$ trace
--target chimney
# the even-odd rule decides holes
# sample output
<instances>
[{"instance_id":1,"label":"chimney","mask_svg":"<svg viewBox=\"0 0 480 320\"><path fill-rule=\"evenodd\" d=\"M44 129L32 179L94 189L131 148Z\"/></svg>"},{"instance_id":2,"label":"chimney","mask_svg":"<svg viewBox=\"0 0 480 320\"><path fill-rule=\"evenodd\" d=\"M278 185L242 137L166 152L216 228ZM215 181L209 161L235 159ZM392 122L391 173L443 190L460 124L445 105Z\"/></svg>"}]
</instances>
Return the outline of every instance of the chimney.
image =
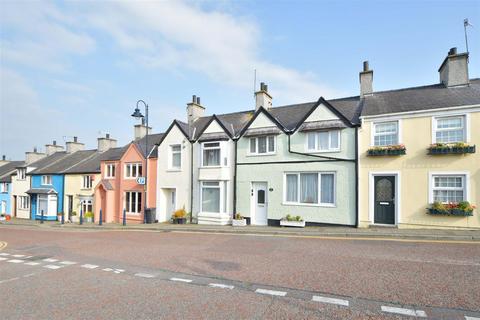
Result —
<instances>
[{"instance_id":1,"label":"chimney","mask_svg":"<svg viewBox=\"0 0 480 320\"><path fill-rule=\"evenodd\" d=\"M255 110L257 110L261 107L262 107L267 110L269 110L272 106L272 97L268 92L268 84L267 86L264 82L260 82L260 90L256 92L255 91L255 95L256 105Z\"/></svg>"},{"instance_id":2,"label":"chimney","mask_svg":"<svg viewBox=\"0 0 480 320\"><path fill-rule=\"evenodd\" d=\"M84 150L84 144L78 142L78 137L74 136L76 137L73 137L73 141L67 142L66 143L66 152L68 153L72 153L80 150Z\"/></svg>"},{"instance_id":3,"label":"chimney","mask_svg":"<svg viewBox=\"0 0 480 320\"><path fill-rule=\"evenodd\" d=\"M6 155L2 155L0 162L0 166L1 166L9 162L9 161L6 160Z\"/></svg>"},{"instance_id":4,"label":"chimney","mask_svg":"<svg viewBox=\"0 0 480 320\"><path fill-rule=\"evenodd\" d=\"M54 140L52 144L48 144L44 147L46 147L46 152L47 156L48 156L57 152L63 151L64 148L61 146L57 145L56 141Z\"/></svg>"},{"instance_id":5,"label":"chimney","mask_svg":"<svg viewBox=\"0 0 480 320\"><path fill-rule=\"evenodd\" d=\"M188 103L187 106L187 115L188 125L191 126L195 120L204 115L205 108L200 104L200 98L193 94L192 98L192 102Z\"/></svg>"},{"instance_id":6,"label":"chimney","mask_svg":"<svg viewBox=\"0 0 480 320\"><path fill-rule=\"evenodd\" d=\"M115 148L117 145L117 140L111 138L109 134L107 133L105 137L100 137L96 140L98 140L98 148L97 148L99 152L103 152L106 151L111 148Z\"/></svg>"},{"instance_id":7,"label":"chimney","mask_svg":"<svg viewBox=\"0 0 480 320\"><path fill-rule=\"evenodd\" d=\"M442 63L438 71L440 76L440 82L444 84L447 87L464 86L469 84L468 65L468 53L457 53L457 48L455 47L450 49L447 56Z\"/></svg>"},{"instance_id":8,"label":"chimney","mask_svg":"<svg viewBox=\"0 0 480 320\"><path fill-rule=\"evenodd\" d=\"M366 96L374 94L373 93L373 70L369 70L369 62L364 60L363 65L363 71L359 73L360 89L360 96L362 97Z\"/></svg>"},{"instance_id":9,"label":"chimney","mask_svg":"<svg viewBox=\"0 0 480 320\"><path fill-rule=\"evenodd\" d=\"M134 140L138 140L142 138L146 135L147 131L147 125L146 127L143 117L142 119L142 123L134 126ZM151 134L151 127L148 127L148 133Z\"/></svg>"},{"instance_id":10,"label":"chimney","mask_svg":"<svg viewBox=\"0 0 480 320\"><path fill-rule=\"evenodd\" d=\"M45 157L46 155L47 154L38 152L37 147L34 147L33 152L25 152L25 162L27 165L37 161Z\"/></svg>"}]
</instances>

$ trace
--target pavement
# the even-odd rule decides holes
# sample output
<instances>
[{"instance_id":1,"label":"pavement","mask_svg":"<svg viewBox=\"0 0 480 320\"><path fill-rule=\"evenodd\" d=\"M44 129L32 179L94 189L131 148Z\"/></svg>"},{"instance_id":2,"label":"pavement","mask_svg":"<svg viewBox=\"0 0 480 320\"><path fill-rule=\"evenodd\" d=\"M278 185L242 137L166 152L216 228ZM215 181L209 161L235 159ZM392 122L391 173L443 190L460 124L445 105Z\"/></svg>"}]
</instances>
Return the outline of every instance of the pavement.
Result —
<instances>
[{"instance_id":1,"label":"pavement","mask_svg":"<svg viewBox=\"0 0 480 320\"><path fill-rule=\"evenodd\" d=\"M2 319L81 319L90 318L113 319L171 319L175 318L194 319L407 319L419 318L436 319L480 319L480 245L476 242L455 243L448 241L425 242L421 240L404 242L374 239L290 237L181 231L165 232L147 232L136 230L4 226L0 228L0 281Z\"/></svg>"},{"instance_id":2,"label":"pavement","mask_svg":"<svg viewBox=\"0 0 480 320\"><path fill-rule=\"evenodd\" d=\"M194 224L177 225L166 223L144 224L129 224L125 226L121 224L112 223L99 225L92 223L85 223L81 225L78 223L67 223L63 224L56 222L46 221L42 224L38 221L19 219L14 218L8 222L3 222L3 225L38 227L44 228L85 229L122 230L157 231L158 232L191 232L214 233L237 234L275 235L284 236L326 237L353 238L361 239L363 238L428 240L475 241L480 241L480 230L459 230L437 229L403 229L388 227L357 228L336 226L330 227L314 227L298 228L263 226L247 226L243 227L202 225Z\"/></svg>"}]
</instances>

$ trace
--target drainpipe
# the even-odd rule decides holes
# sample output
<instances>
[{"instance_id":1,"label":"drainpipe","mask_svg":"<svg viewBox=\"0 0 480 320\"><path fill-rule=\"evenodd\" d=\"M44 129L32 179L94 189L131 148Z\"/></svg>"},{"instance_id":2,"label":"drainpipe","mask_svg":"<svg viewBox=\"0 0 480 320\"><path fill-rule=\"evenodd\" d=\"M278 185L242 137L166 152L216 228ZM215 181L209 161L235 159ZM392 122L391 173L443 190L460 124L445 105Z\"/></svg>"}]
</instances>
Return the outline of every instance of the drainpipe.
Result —
<instances>
[{"instance_id":1,"label":"drainpipe","mask_svg":"<svg viewBox=\"0 0 480 320\"><path fill-rule=\"evenodd\" d=\"M234 220L236 212L237 205L236 207L237 191L237 146L237 140L233 140L234 142L234 166L233 185L233 217L232 217Z\"/></svg>"},{"instance_id":2,"label":"drainpipe","mask_svg":"<svg viewBox=\"0 0 480 320\"><path fill-rule=\"evenodd\" d=\"M193 156L193 142L189 141L191 146L191 150L190 159L191 163L190 168L191 173L190 178L190 223L192 223L193 217L193 182L194 178L193 171L194 170L193 161L194 157Z\"/></svg>"},{"instance_id":3,"label":"drainpipe","mask_svg":"<svg viewBox=\"0 0 480 320\"><path fill-rule=\"evenodd\" d=\"M355 212L356 210L355 219L355 227L358 228L359 222L359 171L358 142L358 126L356 126L355 129L355 205L356 207Z\"/></svg>"}]
</instances>

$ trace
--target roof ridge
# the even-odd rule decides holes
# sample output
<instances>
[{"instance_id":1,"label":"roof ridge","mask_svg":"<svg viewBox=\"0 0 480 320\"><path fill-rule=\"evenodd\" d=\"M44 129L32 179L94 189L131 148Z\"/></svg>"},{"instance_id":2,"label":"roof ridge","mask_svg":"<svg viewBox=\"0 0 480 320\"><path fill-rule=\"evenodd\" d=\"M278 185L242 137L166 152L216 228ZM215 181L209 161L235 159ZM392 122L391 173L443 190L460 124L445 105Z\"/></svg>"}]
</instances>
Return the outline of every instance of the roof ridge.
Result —
<instances>
[{"instance_id":1,"label":"roof ridge","mask_svg":"<svg viewBox=\"0 0 480 320\"><path fill-rule=\"evenodd\" d=\"M415 89L422 89L431 87L435 87L448 88L442 83L436 83L438 84L433 84L416 86L403 88L397 89L392 89L379 91L375 91L371 94L375 95L377 93L383 93L394 92L410 90ZM469 79L470 82L480 80L480 78L472 78L474 79Z\"/></svg>"},{"instance_id":2,"label":"roof ridge","mask_svg":"<svg viewBox=\"0 0 480 320\"><path fill-rule=\"evenodd\" d=\"M65 169L60 171L59 173L66 173L66 171L68 171L81 164L87 161L92 158L98 154L100 154L97 150L96 148L94 153L93 153L89 156L84 159L83 159L77 163ZM81 151L87 151L85 150L78 150Z\"/></svg>"}]
</instances>

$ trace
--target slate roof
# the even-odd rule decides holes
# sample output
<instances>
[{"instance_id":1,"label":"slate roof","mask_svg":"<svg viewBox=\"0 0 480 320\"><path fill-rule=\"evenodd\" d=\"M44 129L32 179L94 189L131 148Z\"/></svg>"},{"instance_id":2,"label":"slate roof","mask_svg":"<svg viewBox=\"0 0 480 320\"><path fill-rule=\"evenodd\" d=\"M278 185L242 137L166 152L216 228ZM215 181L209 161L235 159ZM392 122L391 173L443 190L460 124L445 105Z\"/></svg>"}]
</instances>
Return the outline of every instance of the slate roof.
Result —
<instances>
[{"instance_id":1,"label":"slate roof","mask_svg":"<svg viewBox=\"0 0 480 320\"><path fill-rule=\"evenodd\" d=\"M24 164L18 167L32 167L37 169L42 168L54 162L59 160L68 155L65 151L60 151L62 152L57 152L38 160L32 163L28 164Z\"/></svg>"},{"instance_id":2,"label":"slate roof","mask_svg":"<svg viewBox=\"0 0 480 320\"><path fill-rule=\"evenodd\" d=\"M4 164L0 166L0 182L11 182L11 176L16 172L16 168L20 166L25 162L21 161L11 161L9 162Z\"/></svg>"},{"instance_id":3,"label":"slate roof","mask_svg":"<svg viewBox=\"0 0 480 320\"><path fill-rule=\"evenodd\" d=\"M108 161L119 160L123 155L127 149L129 145L128 143L126 146L121 147L111 148L101 154L100 159L102 161Z\"/></svg>"},{"instance_id":4,"label":"slate roof","mask_svg":"<svg viewBox=\"0 0 480 320\"><path fill-rule=\"evenodd\" d=\"M459 106L480 104L480 78L470 80L470 85L461 87L446 87L442 84L431 85L394 90L375 92L370 96L365 96L362 116L367 116L387 114L414 111L434 109Z\"/></svg>"},{"instance_id":5,"label":"slate roof","mask_svg":"<svg viewBox=\"0 0 480 320\"><path fill-rule=\"evenodd\" d=\"M60 174L78 164L82 162L87 160L96 153L96 150L81 150L67 155L59 160L49 165L44 166L44 167L36 169L27 174Z\"/></svg>"},{"instance_id":6,"label":"slate roof","mask_svg":"<svg viewBox=\"0 0 480 320\"><path fill-rule=\"evenodd\" d=\"M148 149L147 147L148 152L150 152L154 146L154 145L159 143L161 140L164 134L163 133L159 133L157 134L149 134L148 137ZM143 156L145 153L145 143L146 137L144 137L140 139L133 142L134 143L138 146L141 151ZM157 148L155 148L155 150L150 154L149 158L157 158L158 156Z\"/></svg>"},{"instance_id":7,"label":"slate roof","mask_svg":"<svg viewBox=\"0 0 480 320\"><path fill-rule=\"evenodd\" d=\"M100 173L101 158L104 154L95 150L93 151L97 151L91 155L86 159L85 160L80 162L72 167L63 171L62 173L69 174L93 173Z\"/></svg>"}]
</instances>

